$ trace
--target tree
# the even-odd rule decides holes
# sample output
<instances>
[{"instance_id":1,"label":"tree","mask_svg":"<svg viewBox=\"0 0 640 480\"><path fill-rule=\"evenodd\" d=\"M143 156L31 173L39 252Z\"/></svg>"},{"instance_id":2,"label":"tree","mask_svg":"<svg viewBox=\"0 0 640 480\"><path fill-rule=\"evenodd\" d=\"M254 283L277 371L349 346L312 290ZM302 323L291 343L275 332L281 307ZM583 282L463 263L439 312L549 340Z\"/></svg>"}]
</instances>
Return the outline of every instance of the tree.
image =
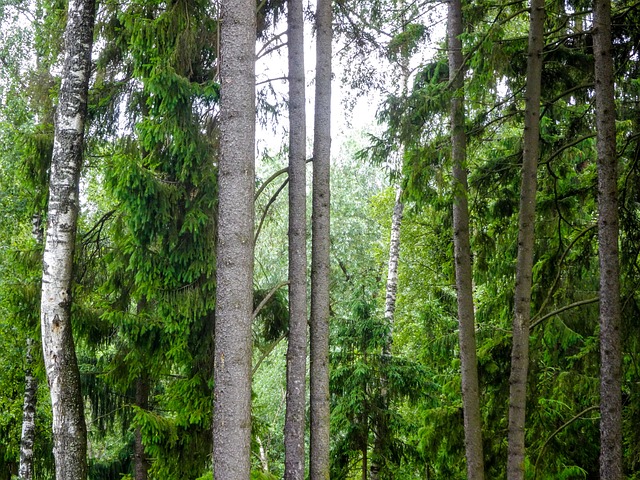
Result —
<instances>
[{"instance_id":1,"label":"tree","mask_svg":"<svg viewBox=\"0 0 640 480\"><path fill-rule=\"evenodd\" d=\"M289 72L289 243L289 323L287 359L287 402L285 428L285 479L304 480L305 460L306 372L307 340L307 314L306 275L307 267L306 234L306 134L304 48L304 25L302 0L288 0L288 29L287 36Z\"/></svg>"},{"instance_id":2,"label":"tree","mask_svg":"<svg viewBox=\"0 0 640 480\"><path fill-rule=\"evenodd\" d=\"M316 86L314 124L313 167L311 299L310 346L310 480L327 480L329 476L329 451L330 447L329 426L330 417L329 406L329 285L330 263L329 255L330 245L330 163L331 141L331 74L332 44L332 19L331 0L319 0L317 4L316 21Z\"/></svg>"},{"instance_id":3,"label":"tree","mask_svg":"<svg viewBox=\"0 0 640 480\"><path fill-rule=\"evenodd\" d=\"M246 480L250 476L252 320L254 223L255 55L256 14L254 1L246 0L239 1L225 0L221 4L221 56L220 155L218 177L218 228L214 380L214 419L213 426L214 478L218 480Z\"/></svg>"},{"instance_id":4,"label":"tree","mask_svg":"<svg viewBox=\"0 0 640 480\"><path fill-rule=\"evenodd\" d=\"M87 474L86 452L87 442L83 400L81 395L79 374L71 324L71 291L77 222L79 206L79 179L83 156L83 145L95 12L95 2L91 0L74 0L69 2L67 26L65 32L65 54L59 98L56 114L54 145L50 176L50 187L46 235L44 247L41 304L41 325L43 353L50 391L53 416L54 452L56 467L56 479L61 480L83 480Z\"/></svg>"},{"instance_id":5,"label":"tree","mask_svg":"<svg viewBox=\"0 0 640 480\"><path fill-rule=\"evenodd\" d=\"M452 95L450 111L451 137L451 155L453 163L453 206L454 256L459 329L462 392L467 470L467 479L484 480L484 467L482 441L482 430L476 347L471 253L468 202L468 190L466 155L466 141L464 103L464 63L461 36L463 32L462 7L460 0L450 0L448 7L448 33L449 81L451 85Z\"/></svg>"},{"instance_id":6,"label":"tree","mask_svg":"<svg viewBox=\"0 0 640 480\"><path fill-rule=\"evenodd\" d=\"M535 215L536 211L537 171L539 152L541 83L544 39L545 1L532 0L530 7L529 42L528 47L524 131L520 197L520 208L518 218L518 247L512 337L512 345L509 404L508 449L507 476L509 480L523 480L525 463L525 421L527 380L529 363L529 329L531 310L531 294L533 275Z\"/></svg>"},{"instance_id":7,"label":"tree","mask_svg":"<svg viewBox=\"0 0 640 480\"><path fill-rule=\"evenodd\" d=\"M614 70L612 54L613 46L611 32L611 2L607 0L594 0L593 26L595 76L597 155L598 177L598 243L600 274L600 390L600 478L604 480L619 480L623 478L622 459L622 373L620 273L618 246L619 225L618 214L618 178L616 138L616 111L614 97Z\"/></svg>"}]
</instances>

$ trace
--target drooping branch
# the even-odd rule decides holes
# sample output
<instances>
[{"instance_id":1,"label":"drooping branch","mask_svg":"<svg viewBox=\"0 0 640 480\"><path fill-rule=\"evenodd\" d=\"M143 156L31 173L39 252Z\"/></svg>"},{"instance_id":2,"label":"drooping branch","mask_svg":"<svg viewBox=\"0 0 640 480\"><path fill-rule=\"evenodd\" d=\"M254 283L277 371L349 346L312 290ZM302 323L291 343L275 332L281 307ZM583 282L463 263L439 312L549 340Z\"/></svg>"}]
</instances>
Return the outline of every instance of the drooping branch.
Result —
<instances>
[{"instance_id":1,"label":"drooping branch","mask_svg":"<svg viewBox=\"0 0 640 480\"><path fill-rule=\"evenodd\" d=\"M590 304L595 303L599 301L599 297L595 297L588 299L579 301L566 305L543 316L539 318L532 323L529 328L530 331L539 324L546 320L567 310L581 306Z\"/></svg>"},{"instance_id":2,"label":"drooping branch","mask_svg":"<svg viewBox=\"0 0 640 480\"><path fill-rule=\"evenodd\" d=\"M534 465L534 480L537 476L537 466L543 452L550 441L559 433L587 413L594 410L599 409L599 405L595 405L587 408L583 410L570 419L557 429L546 439L539 452Z\"/></svg>"}]
</instances>

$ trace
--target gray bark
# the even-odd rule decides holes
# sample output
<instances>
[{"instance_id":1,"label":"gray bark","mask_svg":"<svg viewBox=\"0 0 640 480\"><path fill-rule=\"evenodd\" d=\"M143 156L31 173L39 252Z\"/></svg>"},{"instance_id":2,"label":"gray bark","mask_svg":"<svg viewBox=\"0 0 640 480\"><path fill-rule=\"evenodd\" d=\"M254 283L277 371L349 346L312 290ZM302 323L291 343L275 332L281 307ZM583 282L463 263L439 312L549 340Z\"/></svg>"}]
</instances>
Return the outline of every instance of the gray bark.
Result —
<instances>
[{"instance_id":1,"label":"gray bark","mask_svg":"<svg viewBox=\"0 0 640 480\"><path fill-rule=\"evenodd\" d=\"M148 480L149 461L146 455L141 431L140 427L136 427L134 434L134 476L135 480ZM149 394L150 390L149 377L144 373L137 378L136 383L135 402L136 406L147 411L149 407Z\"/></svg>"},{"instance_id":2,"label":"gray bark","mask_svg":"<svg viewBox=\"0 0 640 480\"><path fill-rule=\"evenodd\" d=\"M305 480L305 440L307 328L307 305L306 282L307 259L306 244L306 134L304 48L304 33L303 6L301 0L288 0L289 117L289 248L289 323L287 361L287 390L284 434L285 448L285 467L284 478L288 480Z\"/></svg>"},{"instance_id":3,"label":"gray bark","mask_svg":"<svg viewBox=\"0 0 640 480\"><path fill-rule=\"evenodd\" d=\"M68 18L65 34L65 58L62 71L62 80L55 121L54 147L51 168L47 226L43 260L41 303L41 325L43 354L51 398L53 421L54 456L57 480L81 480L86 478L87 472L86 460L87 442L83 401L80 388L80 380L71 325L71 293L76 230L77 226L79 177L82 161L83 141L95 13L95 0L70 0L68 11Z\"/></svg>"},{"instance_id":4,"label":"gray bark","mask_svg":"<svg viewBox=\"0 0 640 480\"><path fill-rule=\"evenodd\" d=\"M466 141L464 103L464 63L460 36L463 32L461 0L450 0L448 8L448 35L449 77L453 94L450 109L454 202L453 206L454 254L457 295L463 412L467 469L467 478L471 480L484 480L484 471L481 418L476 346L469 217L466 154Z\"/></svg>"},{"instance_id":5,"label":"gray bark","mask_svg":"<svg viewBox=\"0 0 640 480\"><path fill-rule=\"evenodd\" d=\"M317 43L316 48L316 83L313 158L312 244L311 309L310 334L310 480L327 480L329 476L329 367L328 359L329 341L329 301L330 197L331 99L332 18L331 0L318 0L316 16Z\"/></svg>"},{"instance_id":6,"label":"gray bark","mask_svg":"<svg viewBox=\"0 0 640 480\"><path fill-rule=\"evenodd\" d=\"M255 59L256 5L252 0L221 0L221 98L220 155L218 177L219 198L218 211L217 275L215 334L214 387L215 406L213 426L214 478L218 480L247 480L250 475L251 410L252 310L253 286L255 130Z\"/></svg>"},{"instance_id":7,"label":"gray bark","mask_svg":"<svg viewBox=\"0 0 640 480\"><path fill-rule=\"evenodd\" d=\"M532 274L534 251L534 235L537 180L537 168L539 153L539 145L542 56L544 40L544 25L545 13L543 0L531 0L524 129L524 143L519 218L518 251L515 290L510 385L508 435L508 452L507 475L509 480L524 480L526 388L529 358L529 330L531 302Z\"/></svg>"},{"instance_id":8,"label":"gray bark","mask_svg":"<svg viewBox=\"0 0 640 480\"><path fill-rule=\"evenodd\" d=\"M623 478L622 465L622 432L621 371L622 366L621 347L621 318L618 246L618 220L617 167L614 86L614 74L612 56L611 21L611 0L594 0L594 43L598 178L598 228L600 275L600 344L601 366L600 391L600 438L601 442L600 463L600 479L605 480L619 480Z\"/></svg>"},{"instance_id":9,"label":"gray bark","mask_svg":"<svg viewBox=\"0 0 640 480\"><path fill-rule=\"evenodd\" d=\"M25 389L23 407L23 415L20 448L20 460L18 474L20 480L32 480L33 476L34 445L35 439L35 422L38 382L32 371L33 359L32 355L33 339L28 338L26 350Z\"/></svg>"}]
</instances>

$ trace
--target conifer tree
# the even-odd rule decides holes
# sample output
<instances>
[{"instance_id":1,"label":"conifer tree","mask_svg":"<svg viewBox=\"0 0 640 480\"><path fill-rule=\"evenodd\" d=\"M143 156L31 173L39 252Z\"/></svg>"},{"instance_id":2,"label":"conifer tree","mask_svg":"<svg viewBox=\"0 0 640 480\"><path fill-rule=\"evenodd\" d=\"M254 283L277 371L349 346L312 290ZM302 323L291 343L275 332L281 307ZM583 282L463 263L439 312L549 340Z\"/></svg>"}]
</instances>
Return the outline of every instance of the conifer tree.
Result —
<instances>
[{"instance_id":1,"label":"conifer tree","mask_svg":"<svg viewBox=\"0 0 640 480\"><path fill-rule=\"evenodd\" d=\"M523 148L520 197L520 208L518 218L518 247L514 305L509 402L507 478L511 480L523 480L525 471L525 421L527 381L529 365L529 328L531 312L531 293L533 277L535 216L536 210L537 168L540 149L540 111L541 85L544 37L545 4L540 0L532 0L530 7L529 41L528 47Z\"/></svg>"},{"instance_id":2,"label":"conifer tree","mask_svg":"<svg viewBox=\"0 0 640 480\"><path fill-rule=\"evenodd\" d=\"M468 198L467 161L464 104L464 80L465 68L462 50L461 36L463 32L462 3L458 0L450 0L448 8L448 34L449 80L452 92L450 111L451 139L451 153L453 165L453 189L454 201L453 206L454 254L459 330L462 393L465 439L465 449L467 464L467 478L471 480L484 480L484 469L481 418L475 331L475 317L474 310Z\"/></svg>"},{"instance_id":3,"label":"conifer tree","mask_svg":"<svg viewBox=\"0 0 640 480\"><path fill-rule=\"evenodd\" d=\"M622 456L622 371L620 273L618 246L619 227L618 210L618 160L616 144L616 113L614 93L614 70L612 53L611 18L611 0L595 0L593 24L595 76L597 155L598 177L598 245L600 273L600 415L600 478L604 480L619 480L623 479Z\"/></svg>"},{"instance_id":4,"label":"conifer tree","mask_svg":"<svg viewBox=\"0 0 640 480\"><path fill-rule=\"evenodd\" d=\"M213 431L214 479L219 480L246 480L250 474L252 323L254 227L255 56L256 15L255 2L248 0L222 0L221 5L221 52L220 157L218 175L218 224L214 386L215 396Z\"/></svg>"},{"instance_id":5,"label":"conifer tree","mask_svg":"<svg viewBox=\"0 0 640 480\"><path fill-rule=\"evenodd\" d=\"M303 6L301 0L288 0L288 20L289 102L289 280L289 324L287 362L287 386L285 432L285 479L303 480L305 471L305 441L307 328L307 308L306 281L307 265L306 234L306 127L304 53L304 33Z\"/></svg>"},{"instance_id":6,"label":"conifer tree","mask_svg":"<svg viewBox=\"0 0 640 480\"><path fill-rule=\"evenodd\" d=\"M327 480L329 476L329 451L330 447L329 424L330 418L329 401L329 284L330 262L329 258L330 242L330 163L331 141L331 93L332 19L331 0L319 0L317 5L316 20L316 82L313 157L313 184L311 296L310 345L310 480Z\"/></svg>"}]
</instances>

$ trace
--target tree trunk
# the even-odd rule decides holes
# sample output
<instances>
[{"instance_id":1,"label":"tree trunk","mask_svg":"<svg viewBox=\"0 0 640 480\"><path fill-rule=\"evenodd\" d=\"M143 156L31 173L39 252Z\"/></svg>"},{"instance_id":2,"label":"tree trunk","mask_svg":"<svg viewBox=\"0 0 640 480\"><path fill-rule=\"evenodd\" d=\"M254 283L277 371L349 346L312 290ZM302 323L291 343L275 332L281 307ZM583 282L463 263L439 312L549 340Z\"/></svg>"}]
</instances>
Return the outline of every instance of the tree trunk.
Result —
<instances>
[{"instance_id":1,"label":"tree trunk","mask_svg":"<svg viewBox=\"0 0 640 480\"><path fill-rule=\"evenodd\" d=\"M387 336L384 342L381 361L384 369L391 358L392 352L394 318L396 303L396 297L398 281L398 271L400 240L400 234L404 205L401 199L402 195L402 188L398 187L396 191L396 197L392 217L390 240L384 316L387 328ZM370 480L377 480L384 465L384 453L389 434L389 422L388 379L384 370L380 379L381 384L380 417L375 434L374 449L371 461L370 474Z\"/></svg>"},{"instance_id":2,"label":"tree trunk","mask_svg":"<svg viewBox=\"0 0 640 480\"><path fill-rule=\"evenodd\" d=\"M466 156L466 140L464 106L464 64L461 37L463 32L462 21L462 9L460 0L450 0L448 10L449 77L453 94L450 109L454 201L453 205L454 255L457 295L463 412L467 469L467 478L471 480L484 480L483 448L476 347L470 236L468 201L468 190Z\"/></svg>"},{"instance_id":3,"label":"tree trunk","mask_svg":"<svg viewBox=\"0 0 640 480\"><path fill-rule=\"evenodd\" d=\"M605 480L622 480L622 414L621 391L621 318L618 243L618 223L616 129L615 123L616 115L614 96L614 74L612 56L611 21L611 0L596 0L594 4L594 44L598 181L598 228L600 275L600 347L601 355L600 410L601 414L600 427L601 450L600 457L600 479Z\"/></svg>"},{"instance_id":4,"label":"tree trunk","mask_svg":"<svg viewBox=\"0 0 640 480\"><path fill-rule=\"evenodd\" d=\"M255 109L255 57L256 5L252 0L222 0L221 41L221 97L220 154L218 178L219 197L218 210L217 275L215 337L214 391L215 403L213 428L214 476L215 480L247 480L250 475L252 323L254 229Z\"/></svg>"},{"instance_id":5,"label":"tree trunk","mask_svg":"<svg viewBox=\"0 0 640 480\"><path fill-rule=\"evenodd\" d=\"M331 100L332 15L331 0L318 0L316 17L317 37L316 62L316 84L313 157L312 269L311 288L310 359L310 480L329 480L329 424L330 420L329 401L329 365L328 361L329 339L329 299L330 193Z\"/></svg>"},{"instance_id":6,"label":"tree trunk","mask_svg":"<svg viewBox=\"0 0 640 480\"><path fill-rule=\"evenodd\" d=\"M287 388L285 430L285 471L284 478L288 480L305 480L305 440L307 328L307 312L306 277L307 263L306 240L306 134L304 48L304 28L302 0L288 0L288 33L289 89L289 312L289 325L287 359Z\"/></svg>"},{"instance_id":7,"label":"tree trunk","mask_svg":"<svg viewBox=\"0 0 640 480\"><path fill-rule=\"evenodd\" d=\"M141 429L137 427L134 433L134 476L135 480L148 480L149 461L146 456ZM149 406L149 397L150 387L148 375L144 373L136 379L136 385L135 402L136 406L144 410L148 410Z\"/></svg>"},{"instance_id":8,"label":"tree trunk","mask_svg":"<svg viewBox=\"0 0 640 480\"><path fill-rule=\"evenodd\" d=\"M29 338L27 340L25 377L25 388L23 408L22 430L20 446L20 460L18 474L20 480L33 480L33 462L35 435L35 420L38 384L37 379L32 372L33 359L32 355L33 339Z\"/></svg>"},{"instance_id":9,"label":"tree trunk","mask_svg":"<svg viewBox=\"0 0 640 480\"><path fill-rule=\"evenodd\" d=\"M76 231L79 206L78 199L79 181L83 150L83 142L95 14L95 0L70 0L68 10L68 19L65 34L65 57L55 124L54 146L51 166L47 229L44 250L41 301L41 325L43 354L51 396L55 467L57 480L81 480L87 477L87 441L83 402L71 323L71 294Z\"/></svg>"},{"instance_id":10,"label":"tree trunk","mask_svg":"<svg viewBox=\"0 0 640 480\"><path fill-rule=\"evenodd\" d=\"M543 0L531 0L524 129L524 143L519 217L518 252L515 288L513 330L513 341L511 363L508 436L508 454L507 475L509 480L524 480L525 446L525 424L526 390L529 356L529 327L530 319L535 216L537 181L537 166L539 154L539 145L542 54L544 42L544 25L545 13Z\"/></svg>"}]
</instances>

